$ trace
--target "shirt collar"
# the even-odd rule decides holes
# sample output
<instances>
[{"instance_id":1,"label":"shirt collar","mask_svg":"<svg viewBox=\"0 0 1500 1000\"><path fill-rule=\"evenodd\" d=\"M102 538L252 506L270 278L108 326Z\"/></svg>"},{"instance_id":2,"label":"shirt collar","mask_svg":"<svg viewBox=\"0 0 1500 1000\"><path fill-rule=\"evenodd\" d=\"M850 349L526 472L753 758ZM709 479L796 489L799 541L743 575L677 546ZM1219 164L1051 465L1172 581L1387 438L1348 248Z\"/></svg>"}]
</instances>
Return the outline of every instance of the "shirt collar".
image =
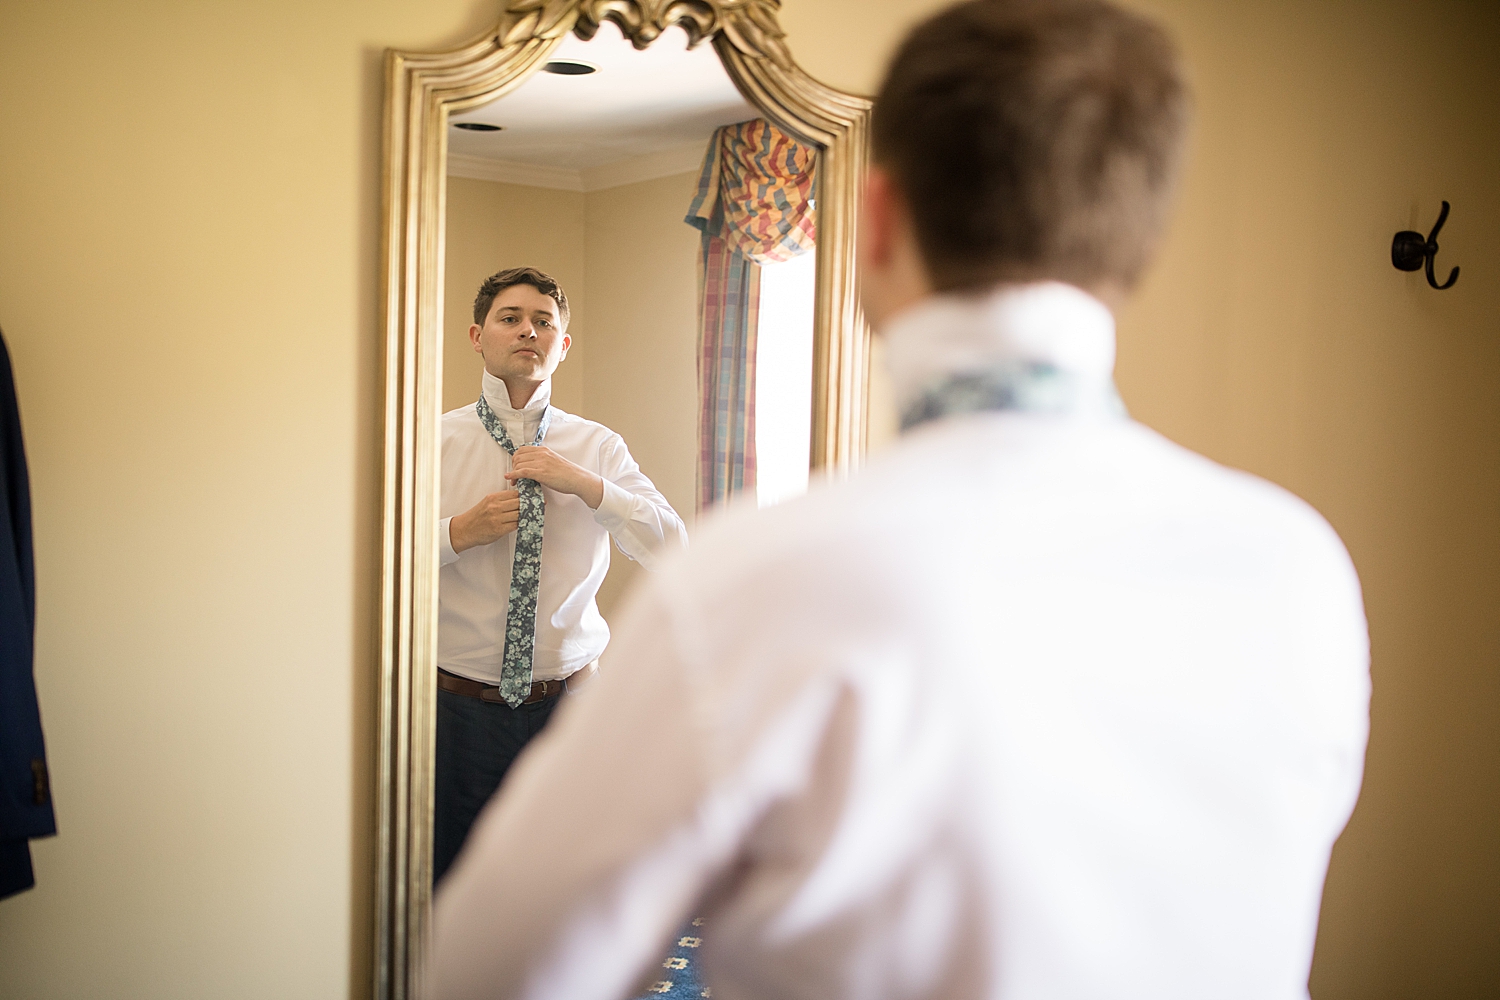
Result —
<instances>
[{"instance_id":1,"label":"shirt collar","mask_svg":"<svg viewBox=\"0 0 1500 1000\"><path fill-rule=\"evenodd\" d=\"M1086 383L1098 382L1101 392L1112 378L1115 355L1115 322L1107 306L1077 287L1056 281L1021 285L1008 285L976 294L947 293L930 296L899 313L881 330L898 409L903 411L935 383L953 375L979 372L1006 361L1046 362Z\"/></svg>"},{"instance_id":2,"label":"shirt collar","mask_svg":"<svg viewBox=\"0 0 1500 1000\"><path fill-rule=\"evenodd\" d=\"M549 377L539 385L526 405L518 410L511 406L509 392L504 382L485 370L482 376L482 391L492 410L497 414L518 414L544 410L550 402L551 382Z\"/></svg>"}]
</instances>

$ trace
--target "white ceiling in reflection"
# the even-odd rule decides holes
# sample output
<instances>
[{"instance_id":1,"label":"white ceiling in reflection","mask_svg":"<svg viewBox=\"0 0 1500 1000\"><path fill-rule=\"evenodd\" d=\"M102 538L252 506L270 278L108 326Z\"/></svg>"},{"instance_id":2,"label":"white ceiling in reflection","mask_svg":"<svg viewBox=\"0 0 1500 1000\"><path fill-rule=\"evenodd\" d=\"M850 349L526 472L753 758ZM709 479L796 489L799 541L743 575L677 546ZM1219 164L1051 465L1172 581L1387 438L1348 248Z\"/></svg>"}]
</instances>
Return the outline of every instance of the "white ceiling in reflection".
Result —
<instances>
[{"instance_id":1,"label":"white ceiling in reflection","mask_svg":"<svg viewBox=\"0 0 1500 1000\"><path fill-rule=\"evenodd\" d=\"M451 121L477 121L503 126L504 131L485 133L448 128L449 153L462 161L474 158L576 172L585 177L628 161L672 159L690 163L695 149L698 159L713 129L759 116L732 84L708 41L688 50L686 33L674 27L644 51L637 50L608 22L589 43L569 34L551 58L581 60L599 67L598 72L580 77L537 72L515 91L490 105L452 117Z\"/></svg>"}]
</instances>

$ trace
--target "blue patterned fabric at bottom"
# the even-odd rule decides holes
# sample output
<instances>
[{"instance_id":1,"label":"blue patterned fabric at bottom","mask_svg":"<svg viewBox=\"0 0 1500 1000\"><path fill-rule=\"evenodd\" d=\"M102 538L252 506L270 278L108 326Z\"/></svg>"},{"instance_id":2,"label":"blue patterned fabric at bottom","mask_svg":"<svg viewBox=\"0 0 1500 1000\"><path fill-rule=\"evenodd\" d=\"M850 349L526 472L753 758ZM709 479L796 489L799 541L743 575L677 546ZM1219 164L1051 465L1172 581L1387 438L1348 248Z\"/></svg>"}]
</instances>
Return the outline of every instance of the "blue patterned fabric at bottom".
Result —
<instances>
[{"instance_id":1,"label":"blue patterned fabric at bottom","mask_svg":"<svg viewBox=\"0 0 1500 1000\"><path fill-rule=\"evenodd\" d=\"M680 931L668 956L660 965L657 971L658 978L638 1000L657 1000L664 997L680 1000L687 998L708 998L712 996L710 988L702 984L698 974L698 956L702 942L701 931L705 921L701 916L694 919Z\"/></svg>"}]
</instances>

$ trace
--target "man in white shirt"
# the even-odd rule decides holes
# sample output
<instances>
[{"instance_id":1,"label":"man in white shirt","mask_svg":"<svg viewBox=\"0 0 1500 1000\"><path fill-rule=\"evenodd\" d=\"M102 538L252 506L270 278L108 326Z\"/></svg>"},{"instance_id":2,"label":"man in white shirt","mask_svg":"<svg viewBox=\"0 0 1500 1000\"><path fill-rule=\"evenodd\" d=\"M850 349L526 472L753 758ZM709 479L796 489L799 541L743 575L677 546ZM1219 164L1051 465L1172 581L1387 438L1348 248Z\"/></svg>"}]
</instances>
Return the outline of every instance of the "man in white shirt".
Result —
<instances>
[{"instance_id":1,"label":"man in white shirt","mask_svg":"<svg viewBox=\"0 0 1500 1000\"><path fill-rule=\"evenodd\" d=\"M935 15L902 43L877 99L858 260L866 311L885 343L903 415L903 438L855 475L774 509L721 518L634 596L617 635L610 676L560 717L484 815L435 906L433 971L436 997L621 998L638 982L673 982L673 968L651 968L685 915L701 914L701 970L716 999L1033 998L1304 999L1328 855L1357 798L1367 726L1367 642L1358 579L1337 536L1313 509L1277 487L1196 456L1127 419L1112 388L1115 305L1144 269L1168 206L1189 102L1171 43L1152 23L1095 0L975 0ZM537 844L566 863L537 865Z\"/></svg>"},{"instance_id":2,"label":"man in white shirt","mask_svg":"<svg viewBox=\"0 0 1500 1000\"><path fill-rule=\"evenodd\" d=\"M663 553L687 544L682 520L634 462L620 436L599 424L562 411L550 404L551 376L570 348L568 297L553 278L533 268L514 268L487 278L476 297L470 337L485 363L480 400L443 416L437 729L435 758L434 879L445 874L479 811L498 786L518 752L545 725L564 692L588 680L610 637L594 599L609 567L611 537L625 555L651 569Z\"/></svg>"}]
</instances>

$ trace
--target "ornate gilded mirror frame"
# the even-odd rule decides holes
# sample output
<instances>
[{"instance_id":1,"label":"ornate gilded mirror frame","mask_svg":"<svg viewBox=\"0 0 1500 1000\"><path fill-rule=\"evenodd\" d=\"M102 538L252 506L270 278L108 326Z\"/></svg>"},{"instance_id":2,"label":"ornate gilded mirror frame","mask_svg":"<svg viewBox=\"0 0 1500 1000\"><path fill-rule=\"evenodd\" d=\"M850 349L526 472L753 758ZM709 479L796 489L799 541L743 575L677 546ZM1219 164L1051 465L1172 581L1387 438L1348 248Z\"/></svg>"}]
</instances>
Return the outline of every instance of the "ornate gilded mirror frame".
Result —
<instances>
[{"instance_id":1,"label":"ornate gilded mirror frame","mask_svg":"<svg viewBox=\"0 0 1500 1000\"><path fill-rule=\"evenodd\" d=\"M507 0L497 28L471 44L442 53L387 52L383 191L384 219L385 429L374 952L376 997L402 1000L419 995L430 907L432 778L438 570L438 510L447 126L449 115L489 103L515 89L540 67L570 31L590 39L607 19L640 50L674 25L684 28L693 43L710 39L728 74L748 101L784 131L820 148L811 457L814 468L849 469L859 458L865 440L868 334L858 303L853 265L857 196L866 156L870 101L820 85L794 64L776 18L780 0Z\"/></svg>"}]
</instances>

